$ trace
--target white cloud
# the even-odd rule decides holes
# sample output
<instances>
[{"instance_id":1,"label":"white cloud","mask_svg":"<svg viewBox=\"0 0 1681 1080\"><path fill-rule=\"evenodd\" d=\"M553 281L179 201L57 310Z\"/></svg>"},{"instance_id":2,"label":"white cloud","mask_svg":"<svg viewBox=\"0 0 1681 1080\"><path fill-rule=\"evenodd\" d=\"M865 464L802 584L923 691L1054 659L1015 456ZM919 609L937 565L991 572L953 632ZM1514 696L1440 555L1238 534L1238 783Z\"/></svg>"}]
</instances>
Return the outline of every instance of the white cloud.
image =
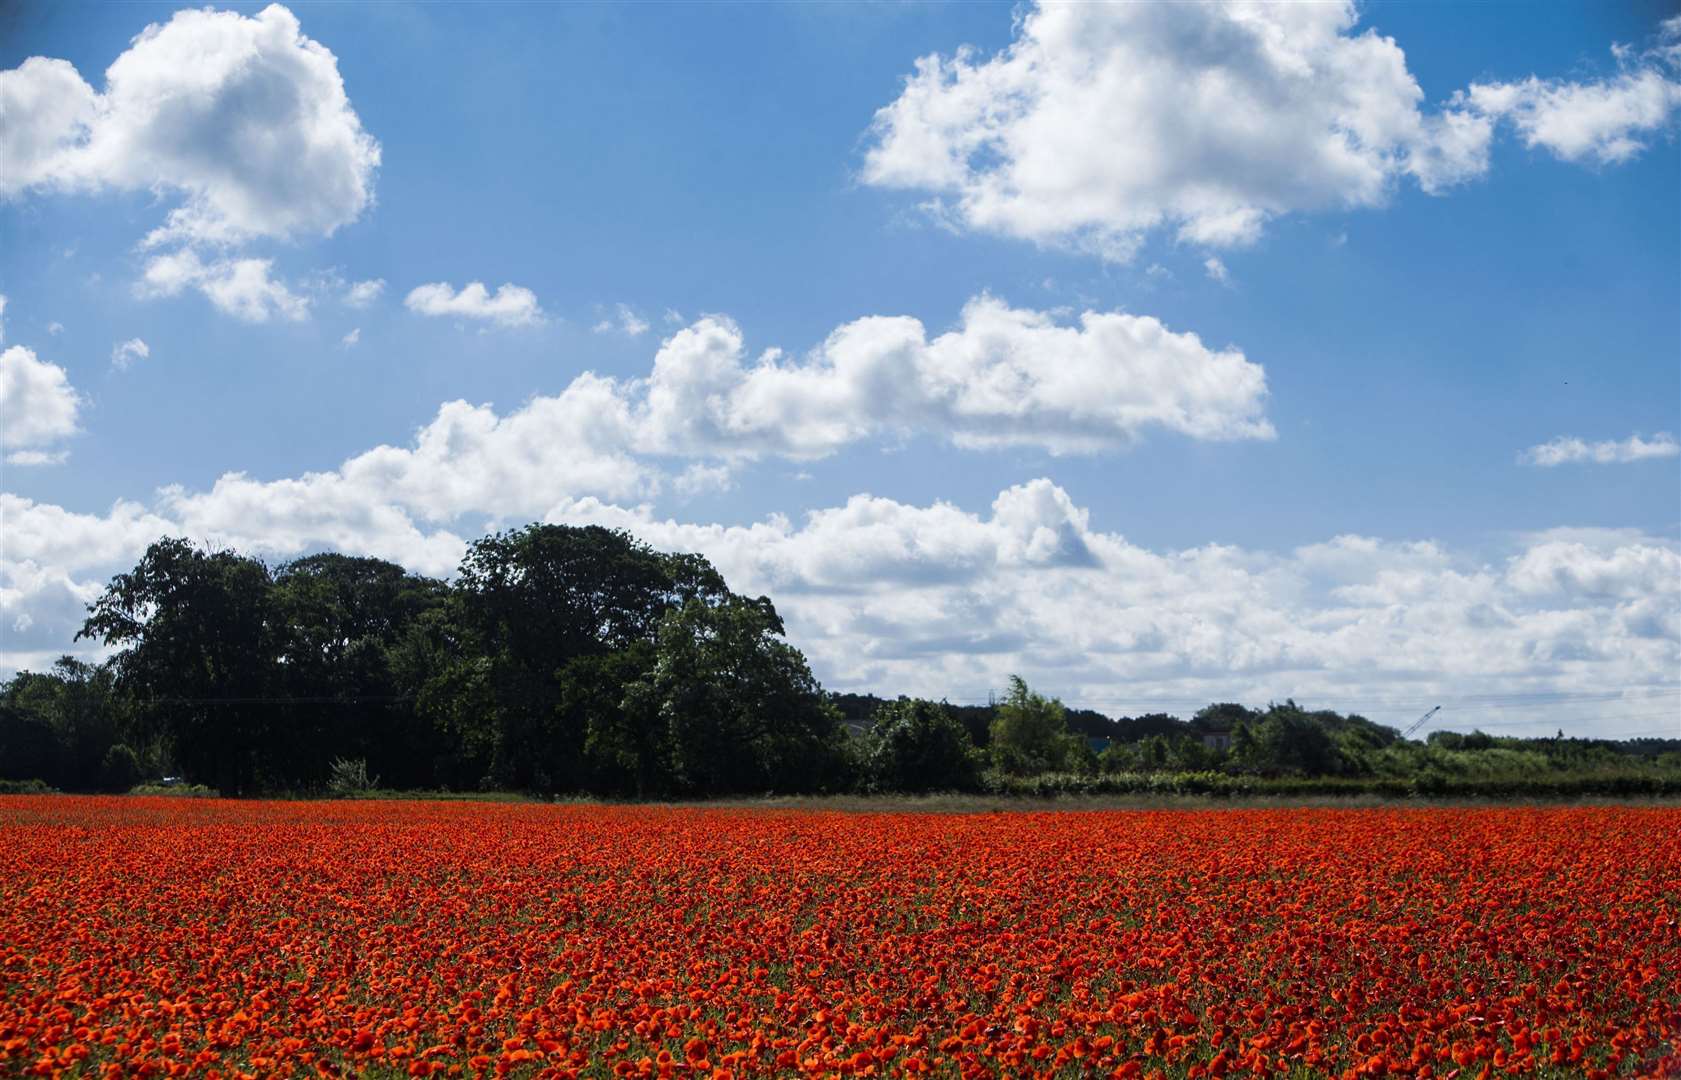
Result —
<instances>
[{"instance_id":1,"label":"white cloud","mask_svg":"<svg viewBox=\"0 0 1681 1080\"><path fill-rule=\"evenodd\" d=\"M352 283L347 287L343 299L345 304L353 308L366 308L381 296L387 283L382 279L370 279Z\"/></svg>"},{"instance_id":2,"label":"white cloud","mask_svg":"<svg viewBox=\"0 0 1681 1080\"><path fill-rule=\"evenodd\" d=\"M254 258L217 259L207 263L191 248L151 257L147 262L142 279L136 286L136 293L143 297L176 296L189 287L199 290L220 311L249 322L267 322L272 315L296 321L308 318L310 302L307 297L296 294L282 281L271 276L273 260Z\"/></svg>"},{"instance_id":3,"label":"white cloud","mask_svg":"<svg viewBox=\"0 0 1681 1080\"><path fill-rule=\"evenodd\" d=\"M706 464L697 462L689 466L675 478L672 484L673 491L680 496L691 497L704 494L727 491L733 486L732 472L727 466Z\"/></svg>"},{"instance_id":4,"label":"white cloud","mask_svg":"<svg viewBox=\"0 0 1681 1080\"><path fill-rule=\"evenodd\" d=\"M0 75L0 158L8 162L0 177L0 194L15 196L27 190L148 190L172 193L181 200L147 242L232 243L255 237L326 235L357 219L370 202L380 151L350 106L333 52L302 34L297 19L285 7L271 5L253 17L208 10L179 10L167 23L148 25L105 72L105 90L96 92L67 61L34 56Z\"/></svg>"},{"instance_id":5,"label":"white cloud","mask_svg":"<svg viewBox=\"0 0 1681 1080\"><path fill-rule=\"evenodd\" d=\"M345 348L353 348L359 343L360 337L360 328L354 328L341 338L341 346Z\"/></svg>"},{"instance_id":6,"label":"white cloud","mask_svg":"<svg viewBox=\"0 0 1681 1080\"><path fill-rule=\"evenodd\" d=\"M1087 311L1076 326L1059 325L1050 315L1011 307L985 295L966 304L959 327L930 340L918 319L872 316L843 325L803 361L786 362L774 350L749 366L741 331L726 318L706 317L665 341L645 386L647 438L654 449L735 457L763 456L818 457L870 436L926 433L972 448L1030 444L1056 452L1089 452L1124 445L1154 426L1202 439L1270 438L1264 370L1235 349L1211 350L1194 334L1174 332L1152 317Z\"/></svg>"},{"instance_id":7,"label":"white cloud","mask_svg":"<svg viewBox=\"0 0 1681 1080\"><path fill-rule=\"evenodd\" d=\"M794 521L779 515L745 525L681 521L609 498L560 496L540 516L554 522L625 527L660 548L703 552L738 590L771 595L820 675L831 687L974 698L1016 671L1050 692L1115 713L1147 710L1170 698L1181 713L1210 700L1298 699L1402 722L1439 700L1478 710L1449 718L1459 726L1535 723L1537 730L1608 731L1652 725L1628 716L1675 704L1649 688L1674 695L1681 663L1681 550L1675 542L1628 531L1562 530L1517 541L1494 559L1474 558L1434 543L1342 536L1281 553L1219 545L1154 551L1092 526L1088 513L1055 483L1041 479L1005 489L981 513L942 502L919 506L862 494ZM410 469L450 467L446 458L392 469L384 447L340 471L267 484L227 476L208 492L165 491L154 510L120 502L108 515L83 515L0 495L5 547L0 552L0 618L34 620L30 638L7 645L17 651L65 648L82 604L156 536L184 534L279 558L325 545L389 557L426 572L447 574L464 549L464 530L422 521L406 509ZM1597 694L1605 700L1561 712L1467 704L1475 695ZM493 487L480 499L465 485L453 507L462 515L491 513L506 502Z\"/></svg>"},{"instance_id":8,"label":"white cloud","mask_svg":"<svg viewBox=\"0 0 1681 1080\"><path fill-rule=\"evenodd\" d=\"M1211 255L1205 259L1203 265L1208 277L1221 284L1228 284L1230 280L1229 272L1225 264L1220 258Z\"/></svg>"},{"instance_id":9,"label":"white cloud","mask_svg":"<svg viewBox=\"0 0 1681 1080\"><path fill-rule=\"evenodd\" d=\"M68 460L69 454L67 450L52 451L32 450L18 450L7 453L5 460L7 464L30 467L62 465Z\"/></svg>"},{"instance_id":10,"label":"white cloud","mask_svg":"<svg viewBox=\"0 0 1681 1080\"><path fill-rule=\"evenodd\" d=\"M1474 83L1460 100L1463 105L1487 117L1511 123L1529 148L1541 147L1567 162L1591 160L1604 165L1628 161L1645 149L1649 137L1671 126L1681 107L1681 82L1674 77L1681 66L1681 24L1672 18L1662 25L1659 46L1639 53L1626 47L1612 47L1620 70L1612 78L1583 82L1531 77L1518 82Z\"/></svg>"},{"instance_id":11,"label":"white cloud","mask_svg":"<svg viewBox=\"0 0 1681 1080\"><path fill-rule=\"evenodd\" d=\"M1674 547L1649 544L1618 537L1613 544L1592 537L1540 535L1510 565L1506 576L1511 585L1525 594L1551 594L1608 597L1632 599L1681 595L1681 555Z\"/></svg>"},{"instance_id":12,"label":"white cloud","mask_svg":"<svg viewBox=\"0 0 1681 1080\"><path fill-rule=\"evenodd\" d=\"M1577 437L1559 436L1548 442L1531 447L1519 455L1520 463L1544 467L1551 467L1567 464L1620 464L1681 456L1681 444L1670 433L1660 433L1648 440L1636 434L1622 441L1609 440L1591 443Z\"/></svg>"},{"instance_id":13,"label":"white cloud","mask_svg":"<svg viewBox=\"0 0 1681 1080\"><path fill-rule=\"evenodd\" d=\"M449 535L427 533L416 524L447 525L467 513L514 519L534 517L562 498L588 494L635 501L658 490L660 473L633 453L635 423L616 383L585 373L557 396L536 397L506 415L462 401L446 403L407 447L380 446L349 459L336 469L268 483L237 473L224 474L207 493L167 488L158 504L172 517L191 526L195 534L236 542L260 526L264 550L287 555L307 548L315 522L325 522L335 545L380 553L403 552L405 560L436 573L448 568L459 554L460 542Z\"/></svg>"},{"instance_id":14,"label":"white cloud","mask_svg":"<svg viewBox=\"0 0 1681 1080\"><path fill-rule=\"evenodd\" d=\"M1268 219L1283 213L1381 205L1398 177L1409 175L1432 191L1484 172L1490 127L1486 118L1460 113L1437 117L1420 111L1422 93L1395 41L1369 30L1356 33L1357 9L1344 4L1041 4L1026 14L1010 47L988 59L967 50L920 58L900 97L878 112L862 175L867 184L932 192L948 224L1089 251L1115 261L1129 259L1146 232L1163 227L1198 245L1231 246L1254 242Z\"/></svg>"},{"instance_id":15,"label":"white cloud","mask_svg":"<svg viewBox=\"0 0 1681 1080\"><path fill-rule=\"evenodd\" d=\"M61 322L53 321L48 324L47 331L49 335L56 336L62 333L64 328Z\"/></svg>"},{"instance_id":16,"label":"white cloud","mask_svg":"<svg viewBox=\"0 0 1681 1080\"><path fill-rule=\"evenodd\" d=\"M1009 47L988 58L968 49L919 59L899 98L877 112L861 175L866 184L928 193L924 208L947 228L992 232L1126 261L1153 229L1171 230L1179 240L1216 248L1253 243L1269 220L1283 214L1381 206L1404 178L1433 193L1484 175L1496 127L1509 122L1526 141L1570 160L1626 161L1681 110L1681 88L1672 75L1681 60L1681 29L1666 21L1660 46L1643 53L1617 48L1619 74L1598 82L1528 81L1476 84L1431 110L1396 41L1358 26L1353 0L1312 4L1186 3L1042 3L1026 12Z\"/></svg>"},{"instance_id":17,"label":"white cloud","mask_svg":"<svg viewBox=\"0 0 1681 1080\"><path fill-rule=\"evenodd\" d=\"M64 369L41 359L31 350L22 346L10 346L0 353L0 444L7 452L7 462L16 465L52 464L64 458L43 448L78 433L78 411L83 402L72 386Z\"/></svg>"},{"instance_id":18,"label":"white cloud","mask_svg":"<svg viewBox=\"0 0 1681 1080\"><path fill-rule=\"evenodd\" d=\"M140 338L132 338L114 346L111 355L111 360L113 367L119 370L127 370L136 360L149 358L150 350L147 344Z\"/></svg>"},{"instance_id":19,"label":"white cloud","mask_svg":"<svg viewBox=\"0 0 1681 1080\"><path fill-rule=\"evenodd\" d=\"M650 323L627 304L618 303L613 317L603 319L596 323L592 329L594 333L601 334L616 332L632 338L640 336L650 329Z\"/></svg>"},{"instance_id":20,"label":"white cloud","mask_svg":"<svg viewBox=\"0 0 1681 1080\"><path fill-rule=\"evenodd\" d=\"M428 316L450 316L488 321L504 327L530 325L542 322L545 317L532 290L505 283L492 295L483 283L474 281L457 292L448 283L434 283L418 286L407 295L405 303L410 310Z\"/></svg>"}]
</instances>

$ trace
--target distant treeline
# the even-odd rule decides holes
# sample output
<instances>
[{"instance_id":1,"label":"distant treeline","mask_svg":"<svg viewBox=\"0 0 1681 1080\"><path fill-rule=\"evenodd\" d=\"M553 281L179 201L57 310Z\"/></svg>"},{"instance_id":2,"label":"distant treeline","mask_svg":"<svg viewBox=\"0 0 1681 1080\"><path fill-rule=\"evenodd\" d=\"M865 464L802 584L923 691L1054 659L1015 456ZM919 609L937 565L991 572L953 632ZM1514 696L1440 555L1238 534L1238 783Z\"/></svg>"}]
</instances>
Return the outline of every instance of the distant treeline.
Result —
<instances>
[{"instance_id":1,"label":"distant treeline","mask_svg":"<svg viewBox=\"0 0 1681 1080\"><path fill-rule=\"evenodd\" d=\"M1014 679L1004 699L984 707L823 692L768 598L737 595L703 557L657 552L620 530L535 525L474 541L452 583L418 576L386 561L322 553L278 566L174 538L155 543L91 605L80 635L117 650L98 666L64 657L47 673L22 672L0 686L0 784L34 781L60 790L121 791L170 778L234 795L399 789L645 797L701 797L762 793L979 791L1245 794L1252 792L1681 793L1681 740L1518 739L1437 731L1423 744L1364 718L1276 703L1264 709L1214 703L1187 720L1163 714L1118 718L1064 707Z\"/></svg>"}]
</instances>

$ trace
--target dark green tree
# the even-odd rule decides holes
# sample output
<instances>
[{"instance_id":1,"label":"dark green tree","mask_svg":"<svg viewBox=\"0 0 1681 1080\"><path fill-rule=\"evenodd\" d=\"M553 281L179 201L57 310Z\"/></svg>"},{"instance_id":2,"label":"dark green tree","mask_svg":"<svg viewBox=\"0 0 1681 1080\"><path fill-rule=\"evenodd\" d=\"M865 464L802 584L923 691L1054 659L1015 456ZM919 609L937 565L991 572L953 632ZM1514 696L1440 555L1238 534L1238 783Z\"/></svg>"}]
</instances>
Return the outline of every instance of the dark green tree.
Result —
<instances>
[{"instance_id":1,"label":"dark green tree","mask_svg":"<svg viewBox=\"0 0 1681 1080\"><path fill-rule=\"evenodd\" d=\"M472 670L439 674L472 693L446 707L456 729L486 756L484 783L530 790L578 790L589 782L584 746L586 731L577 708L577 689L561 673L580 658L604 657L654 638L666 614L690 602L714 606L730 596L722 578L701 556L661 554L620 530L539 524L474 541L462 563L456 584L460 630L466 639L463 660Z\"/></svg>"},{"instance_id":2,"label":"dark green tree","mask_svg":"<svg viewBox=\"0 0 1681 1080\"><path fill-rule=\"evenodd\" d=\"M400 566L383 560L328 553L302 558L279 568L274 575L273 601L280 631L282 693L294 701L286 709L286 726L293 736L296 753L285 769L299 784L321 783L333 758L361 760L386 783L406 788L433 785L433 759L445 752L432 725L414 709L415 683L399 655L422 620L435 616L443 609L449 588L441 582L409 573Z\"/></svg>"},{"instance_id":3,"label":"dark green tree","mask_svg":"<svg viewBox=\"0 0 1681 1080\"><path fill-rule=\"evenodd\" d=\"M16 780L38 779L56 787L77 790L124 790L134 782L130 775L139 771L139 755L122 741L132 736L110 664L93 665L65 655L47 673L20 672L0 688L0 778ZM108 770L105 763L116 747L119 764Z\"/></svg>"},{"instance_id":4,"label":"dark green tree","mask_svg":"<svg viewBox=\"0 0 1681 1080\"><path fill-rule=\"evenodd\" d=\"M1311 776L1341 775L1348 771L1349 764L1342 754L1335 737L1326 726L1291 702L1270 707L1258 720L1241 726L1243 738L1234 740L1231 762L1239 768L1265 775L1289 774Z\"/></svg>"},{"instance_id":5,"label":"dark green tree","mask_svg":"<svg viewBox=\"0 0 1681 1080\"><path fill-rule=\"evenodd\" d=\"M980 785L982 757L962 725L945 705L925 700L901 697L878 708L863 746L861 765L864 782L874 790L912 792L977 790Z\"/></svg>"},{"instance_id":6,"label":"dark green tree","mask_svg":"<svg viewBox=\"0 0 1681 1080\"><path fill-rule=\"evenodd\" d=\"M284 758L288 733L279 725L274 696L280 688L280 629L273 604L271 573L261 562L224 550L201 549L181 538L153 542L132 571L117 576L92 606L79 635L120 648L114 660L118 686L132 698L140 724L162 734L187 777L233 794L276 783L269 765Z\"/></svg>"},{"instance_id":7,"label":"dark green tree","mask_svg":"<svg viewBox=\"0 0 1681 1080\"><path fill-rule=\"evenodd\" d=\"M625 708L636 731L652 732L661 752L661 781L675 793L699 795L776 791L805 792L833 789L847 782L842 772L844 753L838 711L826 699L800 652L783 640L784 627L769 600L734 597L716 606L695 598L668 613L659 626L652 668L626 689Z\"/></svg>"}]
</instances>

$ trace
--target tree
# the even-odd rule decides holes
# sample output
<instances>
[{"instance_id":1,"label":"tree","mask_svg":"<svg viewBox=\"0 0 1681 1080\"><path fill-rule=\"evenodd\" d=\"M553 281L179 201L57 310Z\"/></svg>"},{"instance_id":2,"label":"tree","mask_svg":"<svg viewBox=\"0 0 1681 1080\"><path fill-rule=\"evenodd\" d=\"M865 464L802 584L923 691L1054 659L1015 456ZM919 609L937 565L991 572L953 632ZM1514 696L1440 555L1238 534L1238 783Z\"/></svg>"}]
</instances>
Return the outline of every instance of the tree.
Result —
<instances>
[{"instance_id":1,"label":"tree","mask_svg":"<svg viewBox=\"0 0 1681 1080\"><path fill-rule=\"evenodd\" d=\"M1290 701L1283 705L1273 705L1253 724L1244 724L1238 729L1245 737L1234 740L1232 759L1236 765L1267 775L1294 774L1311 776L1340 775L1348 770L1348 763L1338 746L1337 740L1325 726Z\"/></svg>"},{"instance_id":2,"label":"tree","mask_svg":"<svg viewBox=\"0 0 1681 1080\"><path fill-rule=\"evenodd\" d=\"M620 530L538 524L474 541L463 560L456 585L461 632L467 637L464 662L476 670L446 674L442 678L473 689L473 697L458 701L448 710L469 740L488 749L485 782L529 790L574 790L585 784L584 732L575 710L561 708L570 693L559 673L579 658L602 657L653 639L667 613L687 603L718 604L730 595L720 575L700 556L661 554Z\"/></svg>"},{"instance_id":3,"label":"tree","mask_svg":"<svg viewBox=\"0 0 1681 1080\"><path fill-rule=\"evenodd\" d=\"M276 710L271 697L280 683L278 630L270 573L262 563L229 551L197 548L185 539L163 539L151 544L133 571L117 576L95 602L77 638L88 637L122 649L114 659L118 686L135 700L138 720L163 734L189 779L211 784L229 794L249 791L276 778L264 771L277 757L288 734L275 724Z\"/></svg>"},{"instance_id":4,"label":"tree","mask_svg":"<svg viewBox=\"0 0 1681 1080\"><path fill-rule=\"evenodd\" d=\"M433 727L413 709L414 682L406 678L398 655L420 621L442 610L449 588L442 582L408 573L403 567L383 560L328 553L301 558L276 570L273 592L281 657L281 692L298 702L285 710L285 723L299 752L284 768L299 783L312 784L325 780L332 757L365 761L372 770L394 786L415 787L433 784L433 760L440 751Z\"/></svg>"},{"instance_id":5,"label":"tree","mask_svg":"<svg viewBox=\"0 0 1681 1080\"><path fill-rule=\"evenodd\" d=\"M1047 771L1060 771L1078 767L1086 756L1084 740L1068 731L1065 710L1060 701L1046 698L1030 690L1022 677L1011 675L1009 693L998 707L991 724L989 749L994 766L1003 772L1015 775L1032 775Z\"/></svg>"},{"instance_id":6,"label":"tree","mask_svg":"<svg viewBox=\"0 0 1681 1080\"><path fill-rule=\"evenodd\" d=\"M883 704L877 709L863 749L862 771L865 783L876 790L911 792L976 790L980 785L981 755L963 726L943 704L903 697Z\"/></svg>"},{"instance_id":7,"label":"tree","mask_svg":"<svg viewBox=\"0 0 1681 1080\"><path fill-rule=\"evenodd\" d=\"M652 666L646 675L627 686L624 706L630 723L660 749L660 780L672 793L721 794L774 791L807 792L840 787L843 753L838 711L827 701L801 653L782 639L784 627L769 599L735 597L714 606L694 597L666 614L659 627Z\"/></svg>"},{"instance_id":8,"label":"tree","mask_svg":"<svg viewBox=\"0 0 1681 1080\"><path fill-rule=\"evenodd\" d=\"M121 741L129 735L126 713L117 700L112 669L108 664L92 665L64 655L46 673L20 672L0 688L0 778L16 780L39 779L55 787L77 790L124 790L132 784L124 764L132 761L138 769L138 756ZM116 747L121 747L110 770L105 764Z\"/></svg>"}]
</instances>

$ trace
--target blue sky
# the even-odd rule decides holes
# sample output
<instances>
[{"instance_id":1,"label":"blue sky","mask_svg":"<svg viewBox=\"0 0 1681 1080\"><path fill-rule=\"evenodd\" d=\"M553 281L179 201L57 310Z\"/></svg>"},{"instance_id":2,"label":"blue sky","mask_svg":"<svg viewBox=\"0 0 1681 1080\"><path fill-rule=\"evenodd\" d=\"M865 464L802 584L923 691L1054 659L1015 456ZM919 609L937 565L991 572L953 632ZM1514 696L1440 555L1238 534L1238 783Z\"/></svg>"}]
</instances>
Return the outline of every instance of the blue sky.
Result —
<instances>
[{"instance_id":1,"label":"blue sky","mask_svg":"<svg viewBox=\"0 0 1681 1080\"><path fill-rule=\"evenodd\" d=\"M1266 9L1256 25L1192 5L1019 9L1004 5L234 5L186 18L170 5L18 5L0 37L8 145L0 213L0 291L11 363L0 651L9 670L69 649L79 605L156 535L179 532L280 560L322 547L354 548L446 574L465 538L530 519L623 523L658 544L704 549L740 587L771 593L827 684L974 697L1018 669L1067 700L1120 712L1154 703L1295 697L1397 720L1443 700L1443 724L1681 733L1681 273L1680 30L1657 5L1397 5ZM503 318L424 313L416 288L516 287ZM656 353L682 378L665 413L647 395ZM260 148L295 136L323 155L298 172ZM812 352L850 325L867 372ZM457 400L478 419L444 439L439 408ZM586 371L615 380L592 407L576 392ZM736 353L723 384L700 377L718 348ZM47 103L86 97L84 112L61 122ZM344 301L353 283L385 283L362 307ZM208 210L150 244L175 210ZM779 380L746 378L772 347ZM345 464L383 445L402 460ZM624 408L610 432L579 420ZM72 419L38 419L72 396Z\"/></svg>"}]
</instances>

